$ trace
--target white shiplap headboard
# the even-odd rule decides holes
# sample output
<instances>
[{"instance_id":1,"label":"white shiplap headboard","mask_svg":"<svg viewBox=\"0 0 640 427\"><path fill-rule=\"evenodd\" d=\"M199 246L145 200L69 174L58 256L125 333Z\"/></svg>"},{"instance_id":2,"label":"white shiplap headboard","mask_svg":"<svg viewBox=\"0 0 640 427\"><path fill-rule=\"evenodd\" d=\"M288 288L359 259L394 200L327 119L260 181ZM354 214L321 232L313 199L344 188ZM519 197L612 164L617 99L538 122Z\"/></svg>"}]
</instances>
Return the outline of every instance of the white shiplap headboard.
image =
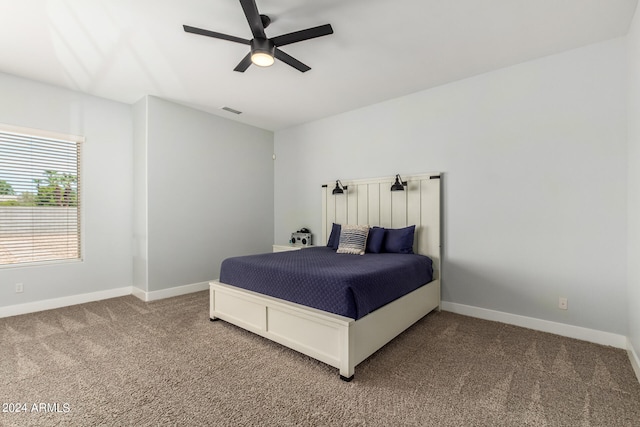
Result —
<instances>
[{"instance_id":1,"label":"white shiplap headboard","mask_svg":"<svg viewBox=\"0 0 640 427\"><path fill-rule=\"evenodd\" d=\"M440 205L441 173L429 173L402 177L406 182L405 191L389 191L395 181L395 177L347 181L340 180L342 184L347 187L343 194L333 195L332 191L335 187L335 181L322 186L322 224L321 243L326 244L331 231L332 223L377 226L388 228L400 228L416 224L413 252L429 256L433 260L435 269L440 271L441 253Z\"/></svg>"}]
</instances>

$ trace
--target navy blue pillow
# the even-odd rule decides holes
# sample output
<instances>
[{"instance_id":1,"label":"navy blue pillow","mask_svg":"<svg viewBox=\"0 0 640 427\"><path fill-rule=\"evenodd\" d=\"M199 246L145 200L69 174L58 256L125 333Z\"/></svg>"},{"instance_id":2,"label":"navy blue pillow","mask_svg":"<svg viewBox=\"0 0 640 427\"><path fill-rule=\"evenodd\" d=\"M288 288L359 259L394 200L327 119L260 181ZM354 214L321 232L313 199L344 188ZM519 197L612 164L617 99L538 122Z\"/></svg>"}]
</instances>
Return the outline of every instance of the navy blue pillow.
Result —
<instances>
[{"instance_id":1,"label":"navy blue pillow","mask_svg":"<svg viewBox=\"0 0 640 427\"><path fill-rule=\"evenodd\" d=\"M383 250L383 243L385 235L385 229L381 227L374 227L370 228L367 240L366 247L366 252L371 253L381 253Z\"/></svg>"},{"instance_id":2,"label":"navy blue pillow","mask_svg":"<svg viewBox=\"0 0 640 427\"><path fill-rule=\"evenodd\" d=\"M414 239L415 225L399 229L385 229L385 236L383 244L383 251L389 253L413 254L413 243Z\"/></svg>"},{"instance_id":3,"label":"navy blue pillow","mask_svg":"<svg viewBox=\"0 0 640 427\"><path fill-rule=\"evenodd\" d=\"M341 226L342 225L333 223L332 228L329 239L328 240L327 247L330 247L337 250L339 243L340 236L341 230Z\"/></svg>"}]
</instances>

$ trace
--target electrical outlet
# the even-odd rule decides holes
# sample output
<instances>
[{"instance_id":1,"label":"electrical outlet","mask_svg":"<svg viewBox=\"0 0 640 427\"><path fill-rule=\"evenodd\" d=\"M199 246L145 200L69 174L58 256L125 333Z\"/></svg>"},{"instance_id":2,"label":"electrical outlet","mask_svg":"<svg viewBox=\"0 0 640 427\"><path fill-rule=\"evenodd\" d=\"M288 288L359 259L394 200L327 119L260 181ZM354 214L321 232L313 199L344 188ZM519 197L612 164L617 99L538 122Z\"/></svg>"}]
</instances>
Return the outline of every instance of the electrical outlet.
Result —
<instances>
[{"instance_id":1,"label":"electrical outlet","mask_svg":"<svg viewBox=\"0 0 640 427\"><path fill-rule=\"evenodd\" d=\"M18 293L22 293L24 289L23 288L23 283L16 283L15 286L15 292Z\"/></svg>"},{"instance_id":2,"label":"electrical outlet","mask_svg":"<svg viewBox=\"0 0 640 427\"><path fill-rule=\"evenodd\" d=\"M563 310L567 310L568 308L568 299L565 297L559 297L558 308Z\"/></svg>"}]
</instances>

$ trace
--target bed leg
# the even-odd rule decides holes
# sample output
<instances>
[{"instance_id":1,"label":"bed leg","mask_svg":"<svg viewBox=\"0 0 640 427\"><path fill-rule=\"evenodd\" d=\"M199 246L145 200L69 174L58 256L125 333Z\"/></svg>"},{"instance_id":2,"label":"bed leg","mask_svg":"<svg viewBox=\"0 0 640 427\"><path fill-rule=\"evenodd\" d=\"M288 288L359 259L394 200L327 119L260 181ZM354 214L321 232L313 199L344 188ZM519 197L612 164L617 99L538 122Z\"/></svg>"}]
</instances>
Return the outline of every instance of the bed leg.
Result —
<instances>
[{"instance_id":1,"label":"bed leg","mask_svg":"<svg viewBox=\"0 0 640 427\"><path fill-rule=\"evenodd\" d=\"M212 322L219 321L220 319L215 317L211 317L210 320Z\"/></svg>"},{"instance_id":2,"label":"bed leg","mask_svg":"<svg viewBox=\"0 0 640 427\"><path fill-rule=\"evenodd\" d=\"M351 377L346 377L342 375L340 375L340 379L345 382L350 382L354 379L354 375L349 376Z\"/></svg>"}]
</instances>

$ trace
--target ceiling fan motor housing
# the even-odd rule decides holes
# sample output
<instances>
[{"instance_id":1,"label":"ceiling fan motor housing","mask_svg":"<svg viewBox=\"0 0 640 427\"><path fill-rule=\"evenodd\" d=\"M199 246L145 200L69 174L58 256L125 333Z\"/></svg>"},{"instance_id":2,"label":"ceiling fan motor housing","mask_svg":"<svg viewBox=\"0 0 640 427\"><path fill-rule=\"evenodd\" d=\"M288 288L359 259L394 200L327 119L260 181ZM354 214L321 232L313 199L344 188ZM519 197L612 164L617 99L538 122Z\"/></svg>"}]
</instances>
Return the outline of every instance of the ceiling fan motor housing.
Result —
<instances>
[{"instance_id":1,"label":"ceiling fan motor housing","mask_svg":"<svg viewBox=\"0 0 640 427\"><path fill-rule=\"evenodd\" d=\"M273 59L275 55L275 44L271 40L267 39L257 38L251 39L251 57L253 63L259 66L269 66L273 64Z\"/></svg>"},{"instance_id":2,"label":"ceiling fan motor housing","mask_svg":"<svg viewBox=\"0 0 640 427\"><path fill-rule=\"evenodd\" d=\"M251 40L251 49L252 53L262 52L274 56L275 50L275 44L269 39L255 38Z\"/></svg>"}]
</instances>

